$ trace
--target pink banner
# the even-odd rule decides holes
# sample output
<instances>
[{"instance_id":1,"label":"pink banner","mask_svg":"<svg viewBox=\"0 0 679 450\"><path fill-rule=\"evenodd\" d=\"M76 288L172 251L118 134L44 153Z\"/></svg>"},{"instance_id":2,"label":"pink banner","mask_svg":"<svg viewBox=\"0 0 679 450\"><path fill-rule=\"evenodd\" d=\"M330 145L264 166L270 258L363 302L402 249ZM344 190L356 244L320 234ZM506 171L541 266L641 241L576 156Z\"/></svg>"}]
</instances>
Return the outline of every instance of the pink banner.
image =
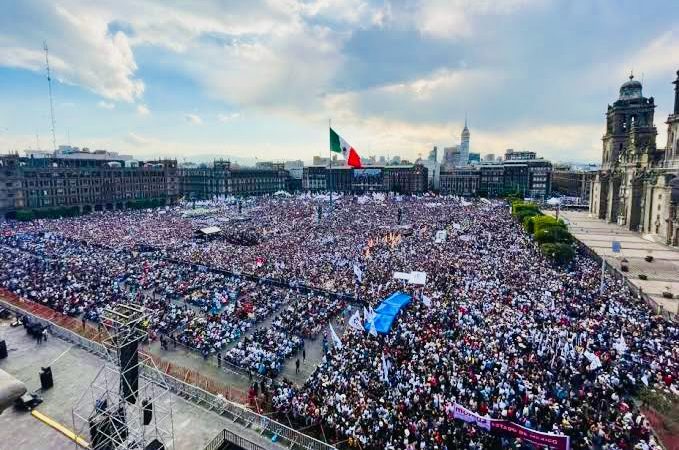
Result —
<instances>
[{"instance_id":1,"label":"pink banner","mask_svg":"<svg viewBox=\"0 0 679 450\"><path fill-rule=\"evenodd\" d=\"M570 450L570 436L560 435L536 431L506 420L500 420L483 417L469 410L458 404L453 404L453 418L474 424L488 431L507 434L542 447L548 447L555 450Z\"/></svg>"}]
</instances>

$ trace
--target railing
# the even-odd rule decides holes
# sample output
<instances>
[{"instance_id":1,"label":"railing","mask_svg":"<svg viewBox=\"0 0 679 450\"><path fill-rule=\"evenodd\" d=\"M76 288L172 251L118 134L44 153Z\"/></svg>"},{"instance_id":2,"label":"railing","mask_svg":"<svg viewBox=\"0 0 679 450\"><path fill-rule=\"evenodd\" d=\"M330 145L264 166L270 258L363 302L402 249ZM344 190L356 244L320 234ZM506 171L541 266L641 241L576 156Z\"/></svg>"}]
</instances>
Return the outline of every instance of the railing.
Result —
<instances>
[{"instance_id":1,"label":"railing","mask_svg":"<svg viewBox=\"0 0 679 450\"><path fill-rule=\"evenodd\" d=\"M606 272L611 276L618 281L623 281L632 293L638 296L657 314L669 321L674 322L678 321L678 314L666 310L651 297L647 294L641 288L636 285L616 267L611 264L589 247L581 241L576 238L575 239L588 254L594 259L599 262L604 261L604 267Z\"/></svg>"},{"instance_id":2,"label":"railing","mask_svg":"<svg viewBox=\"0 0 679 450\"><path fill-rule=\"evenodd\" d=\"M204 389L177 378L171 374L164 371L162 366L170 364L153 355L143 353L143 356L152 360L159 370L144 364L140 365L140 374L148 379L165 386L178 395L254 430L265 436L271 437L275 436L283 444L287 444L288 448L311 450L336 450L335 447L277 422L270 418L250 410L244 406L229 400L220 392L214 394ZM60 314L43 306L19 298L12 293L13 299L0 299L0 304L20 315L28 315L31 319L49 327L51 334L76 345L98 356L106 358L107 354L106 348L98 341L91 340L77 333L62 326L55 321L47 319L30 311L32 304L34 309L47 309L53 316L61 316ZM72 319L76 324L80 321L64 316L68 319ZM88 324L83 327L86 332Z\"/></svg>"},{"instance_id":3,"label":"railing","mask_svg":"<svg viewBox=\"0 0 679 450\"><path fill-rule=\"evenodd\" d=\"M228 430L224 429L206 446L204 450L218 450L225 443L232 443L246 450L265 450L264 448L240 436L233 433Z\"/></svg>"},{"instance_id":4,"label":"railing","mask_svg":"<svg viewBox=\"0 0 679 450\"><path fill-rule=\"evenodd\" d=\"M1 303L13 305L19 314L29 314L40 319L42 323L59 326L72 334L66 335L62 333L60 337L81 346L80 339L84 338L88 341L100 343L104 337L104 333L98 327L94 327L88 322L64 315L46 306L20 298L13 293L0 288L0 295L5 301ZM194 385L198 386L215 395L220 395L229 400L243 404L247 403L247 393L242 390L220 383L213 379L203 375L197 370L186 368L145 351L140 352L147 358L152 358L155 365L166 374ZM89 351L101 356L105 356L105 349L100 352L96 349L88 348Z\"/></svg>"}]
</instances>

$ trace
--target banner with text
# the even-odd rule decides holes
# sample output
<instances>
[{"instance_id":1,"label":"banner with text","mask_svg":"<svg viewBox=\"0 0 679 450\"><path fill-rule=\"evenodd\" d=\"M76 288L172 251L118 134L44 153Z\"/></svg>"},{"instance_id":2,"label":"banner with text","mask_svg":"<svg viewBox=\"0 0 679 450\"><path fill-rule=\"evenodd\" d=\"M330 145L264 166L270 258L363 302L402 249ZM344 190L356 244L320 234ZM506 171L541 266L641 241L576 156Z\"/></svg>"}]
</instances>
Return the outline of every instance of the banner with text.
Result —
<instances>
[{"instance_id":1,"label":"banner with text","mask_svg":"<svg viewBox=\"0 0 679 450\"><path fill-rule=\"evenodd\" d=\"M515 438L519 438L539 446L557 450L570 450L570 439L568 436L536 431L506 420L500 420L483 417L465 408L458 404L453 404L453 418L461 420L465 422L477 425L479 427L491 432L508 434Z\"/></svg>"}]
</instances>

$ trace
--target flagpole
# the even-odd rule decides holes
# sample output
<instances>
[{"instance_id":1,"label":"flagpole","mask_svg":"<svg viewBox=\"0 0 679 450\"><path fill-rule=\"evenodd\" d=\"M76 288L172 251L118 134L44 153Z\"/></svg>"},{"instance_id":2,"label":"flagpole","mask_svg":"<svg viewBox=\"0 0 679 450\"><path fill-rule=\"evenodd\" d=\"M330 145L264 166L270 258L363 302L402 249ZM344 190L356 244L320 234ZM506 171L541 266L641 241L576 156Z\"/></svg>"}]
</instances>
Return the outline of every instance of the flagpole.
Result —
<instances>
[{"instance_id":1,"label":"flagpole","mask_svg":"<svg viewBox=\"0 0 679 450\"><path fill-rule=\"evenodd\" d=\"M327 182L327 186L330 192L330 198L329 196L330 202L330 209L329 214L332 214L333 205L332 194L332 190L330 186L331 177L332 157L332 144L330 141L329 150L329 155L328 172L326 180ZM331 120L329 117L329 135L330 137L331 124Z\"/></svg>"}]
</instances>

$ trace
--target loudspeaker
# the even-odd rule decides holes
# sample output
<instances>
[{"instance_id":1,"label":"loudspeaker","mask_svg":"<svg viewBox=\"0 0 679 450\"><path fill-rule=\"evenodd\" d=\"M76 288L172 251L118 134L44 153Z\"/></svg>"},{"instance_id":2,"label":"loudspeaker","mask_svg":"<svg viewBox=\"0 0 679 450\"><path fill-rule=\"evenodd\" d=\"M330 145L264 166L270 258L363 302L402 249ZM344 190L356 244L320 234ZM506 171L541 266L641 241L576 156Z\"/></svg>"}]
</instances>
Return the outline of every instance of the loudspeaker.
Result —
<instances>
[{"instance_id":1,"label":"loudspeaker","mask_svg":"<svg viewBox=\"0 0 679 450\"><path fill-rule=\"evenodd\" d=\"M147 445L144 450L165 450L164 444L163 444L157 439L155 439Z\"/></svg>"},{"instance_id":2,"label":"loudspeaker","mask_svg":"<svg viewBox=\"0 0 679 450\"><path fill-rule=\"evenodd\" d=\"M134 340L122 345L120 351L120 360L121 372L120 389L126 401L134 405L137 401L139 376L138 347L138 341Z\"/></svg>"},{"instance_id":3,"label":"loudspeaker","mask_svg":"<svg viewBox=\"0 0 679 450\"><path fill-rule=\"evenodd\" d=\"M91 449L96 450L114 450L114 446L111 438L113 431L113 426L110 417L106 416L102 417L89 419L91 444Z\"/></svg>"},{"instance_id":4,"label":"loudspeaker","mask_svg":"<svg viewBox=\"0 0 679 450\"><path fill-rule=\"evenodd\" d=\"M142 401L143 413L143 422L144 426L146 426L150 424L152 419L153 411L153 406L150 400L145 399Z\"/></svg>"},{"instance_id":5,"label":"loudspeaker","mask_svg":"<svg viewBox=\"0 0 679 450\"><path fill-rule=\"evenodd\" d=\"M42 391L47 390L53 387L53 377L51 367L42 367L39 375Z\"/></svg>"},{"instance_id":6,"label":"loudspeaker","mask_svg":"<svg viewBox=\"0 0 679 450\"><path fill-rule=\"evenodd\" d=\"M7 349L6 342L5 340L1 340L0 343L0 359L4 359L7 358L8 354Z\"/></svg>"}]
</instances>

